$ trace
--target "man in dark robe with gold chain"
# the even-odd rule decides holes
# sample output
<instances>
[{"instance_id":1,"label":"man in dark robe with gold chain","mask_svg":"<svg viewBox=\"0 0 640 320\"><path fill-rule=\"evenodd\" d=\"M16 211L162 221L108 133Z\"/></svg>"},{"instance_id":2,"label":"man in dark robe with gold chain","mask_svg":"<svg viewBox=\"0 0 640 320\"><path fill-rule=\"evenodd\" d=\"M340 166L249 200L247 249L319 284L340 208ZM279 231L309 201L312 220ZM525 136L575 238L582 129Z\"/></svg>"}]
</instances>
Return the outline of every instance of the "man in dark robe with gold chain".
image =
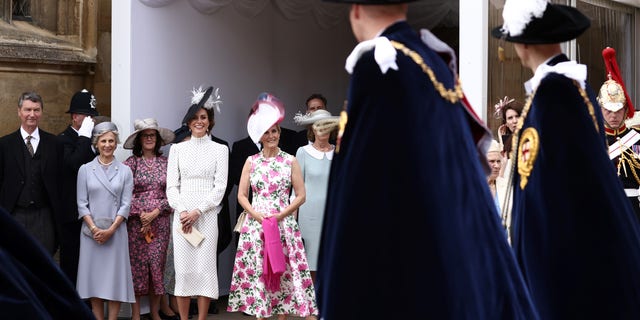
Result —
<instances>
[{"instance_id":1,"label":"man in dark robe with gold chain","mask_svg":"<svg viewBox=\"0 0 640 320\"><path fill-rule=\"evenodd\" d=\"M491 134L467 103L457 78L454 51L425 28L417 32L407 21L408 0L331 0L350 4L350 21L354 35L359 42L347 59L346 68L351 75L346 108L341 114L338 140L332 164L323 226L316 285L320 318L325 320L354 318L413 319L533 320L537 318L501 225L486 180L486 146ZM400 308L380 308L380 301L401 301ZM387 151L384 147L388 141L402 141ZM410 210L399 211L397 206L405 202ZM400 160L402 165L392 165Z\"/></svg>"},{"instance_id":2,"label":"man in dark robe with gold chain","mask_svg":"<svg viewBox=\"0 0 640 320\"><path fill-rule=\"evenodd\" d=\"M561 43L573 40L590 27L590 19L574 7L551 3L544 0L507 0L503 10L504 26L493 29L492 35L512 43L522 65L533 72L533 77L524 84L529 95L514 134L513 205L511 224L511 243L540 319L549 320L572 319L640 319L640 228L607 153L602 112L594 91L587 82L587 66L571 60L562 51Z\"/></svg>"},{"instance_id":3,"label":"man in dark robe with gold chain","mask_svg":"<svg viewBox=\"0 0 640 320\"><path fill-rule=\"evenodd\" d=\"M635 110L629 97L620 74L616 59L614 48L606 47L602 53L607 72L608 80L601 86L598 97L603 113L609 156L616 168L618 176L623 184L626 194L633 207L636 216L640 218L640 202L639 198L640 178L640 134L637 130L626 125L626 120L633 118Z\"/></svg>"}]
</instances>

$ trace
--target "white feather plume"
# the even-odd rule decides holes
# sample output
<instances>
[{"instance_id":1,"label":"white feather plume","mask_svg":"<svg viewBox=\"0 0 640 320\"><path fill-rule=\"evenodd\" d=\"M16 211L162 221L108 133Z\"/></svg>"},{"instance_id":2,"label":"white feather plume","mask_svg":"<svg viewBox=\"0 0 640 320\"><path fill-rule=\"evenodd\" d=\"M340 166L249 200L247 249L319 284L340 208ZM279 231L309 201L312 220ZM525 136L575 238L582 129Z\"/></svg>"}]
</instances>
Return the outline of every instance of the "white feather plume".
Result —
<instances>
[{"instance_id":1,"label":"white feather plume","mask_svg":"<svg viewBox=\"0 0 640 320\"><path fill-rule=\"evenodd\" d=\"M502 27L502 32L510 35L511 36L520 36L529 22L534 18L541 18L546 8L549 0L507 0L504 6L503 15L504 23Z\"/></svg>"},{"instance_id":2,"label":"white feather plume","mask_svg":"<svg viewBox=\"0 0 640 320\"><path fill-rule=\"evenodd\" d=\"M293 118L294 122L299 125L300 125L300 123L306 120L310 117L311 114L309 113L303 113L299 111L298 111Z\"/></svg>"},{"instance_id":3,"label":"white feather plume","mask_svg":"<svg viewBox=\"0 0 640 320\"><path fill-rule=\"evenodd\" d=\"M215 106L216 110L220 113L220 106L222 102L219 92L219 88L214 88L212 93L204 104L203 107L207 109L211 109ZM191 94L192 92L191 104L197 104L201 101L206 91L201 85L200 87L192 89Z\"/></svg>"}]
</instances>

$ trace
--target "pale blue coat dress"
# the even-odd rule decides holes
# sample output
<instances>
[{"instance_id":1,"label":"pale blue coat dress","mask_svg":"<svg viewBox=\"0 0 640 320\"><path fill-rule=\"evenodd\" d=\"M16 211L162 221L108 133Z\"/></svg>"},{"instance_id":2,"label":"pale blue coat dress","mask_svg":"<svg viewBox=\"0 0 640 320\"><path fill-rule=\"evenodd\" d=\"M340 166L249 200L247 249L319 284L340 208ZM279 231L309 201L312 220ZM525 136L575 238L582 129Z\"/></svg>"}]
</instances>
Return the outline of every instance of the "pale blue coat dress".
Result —
<instances>
[{"instance_id":1,"label":"pale blue coat dress","mask_svg":"<svg viewBox=\"0 0 640 320\"><path fill-rule=\"evenodd\" d=\"M310 144L307 145L299 148L296 153L296 157L300 165L304 182L306 194L306 202L298 209L298 222L305 245L305 249L310 270L317 271L318 256L323 219L324 215L330 169L334 151L324 152L317 150Z\"/></svg>"},{"instance_id":2,"label":"pale blue coat dress","mask_svg":"<svg viewBox=\"0 0 640 320\"><path fill-rule=\"evenodd\" d=\"M82 299L94 297L108 300L132 303L135 301L128 245L128 235L125 221L117 229L110 239L101 245L90 237L80 232L80 250L77 281L76 286L78 293ZM77 185L77 199L79 218L91 214L93 219L106 218L115 220L117 214L128 219L133 188L133 176L130 168L115 159L106 169L99 163L96 156L93 161L81 166L78 172Z\"/></svg>"}]
</instances>

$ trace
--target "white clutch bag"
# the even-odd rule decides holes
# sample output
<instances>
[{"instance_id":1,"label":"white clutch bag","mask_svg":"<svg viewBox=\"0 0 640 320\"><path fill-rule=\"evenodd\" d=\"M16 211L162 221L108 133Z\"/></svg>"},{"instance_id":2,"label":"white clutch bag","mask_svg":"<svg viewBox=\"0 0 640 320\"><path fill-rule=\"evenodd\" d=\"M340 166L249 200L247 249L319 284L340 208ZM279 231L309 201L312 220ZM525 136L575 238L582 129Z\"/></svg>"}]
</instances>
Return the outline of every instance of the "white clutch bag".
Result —
<instances>
[{"instance_id":1,"label":"white clutch bag","mask_svg":"<svg viewBox=\"0 0 640 320\"><path fill-rule=\"evenodd\" d=\"M198 230L194 227L191 228L191 232L189 233L184 233L182 229L183 228L178 227L177 230L193 247L198 247L198 246L205 238L203 234Z\"/></svg>"}]
</instances>

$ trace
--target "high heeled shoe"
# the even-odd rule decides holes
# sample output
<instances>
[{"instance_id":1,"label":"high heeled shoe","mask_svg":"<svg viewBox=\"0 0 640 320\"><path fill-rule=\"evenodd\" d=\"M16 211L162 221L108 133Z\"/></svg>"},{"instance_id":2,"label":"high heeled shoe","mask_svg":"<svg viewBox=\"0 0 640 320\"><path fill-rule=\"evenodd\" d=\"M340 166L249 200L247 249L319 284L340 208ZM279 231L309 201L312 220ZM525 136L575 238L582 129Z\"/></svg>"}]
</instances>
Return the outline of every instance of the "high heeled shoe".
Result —
<instances>
[{"instance_id":1,"label":"high heeled shoe","mask_svg":"<svg viewBox=\"0 0 640 320\"><path fill-rule=\"evenodd\" d=\"M180 320L178 315L176 314L172 315L168 315L166 314L161 310L159 310L159 315L161 319L166 320Z\"/></svg>"}]
</instances>

